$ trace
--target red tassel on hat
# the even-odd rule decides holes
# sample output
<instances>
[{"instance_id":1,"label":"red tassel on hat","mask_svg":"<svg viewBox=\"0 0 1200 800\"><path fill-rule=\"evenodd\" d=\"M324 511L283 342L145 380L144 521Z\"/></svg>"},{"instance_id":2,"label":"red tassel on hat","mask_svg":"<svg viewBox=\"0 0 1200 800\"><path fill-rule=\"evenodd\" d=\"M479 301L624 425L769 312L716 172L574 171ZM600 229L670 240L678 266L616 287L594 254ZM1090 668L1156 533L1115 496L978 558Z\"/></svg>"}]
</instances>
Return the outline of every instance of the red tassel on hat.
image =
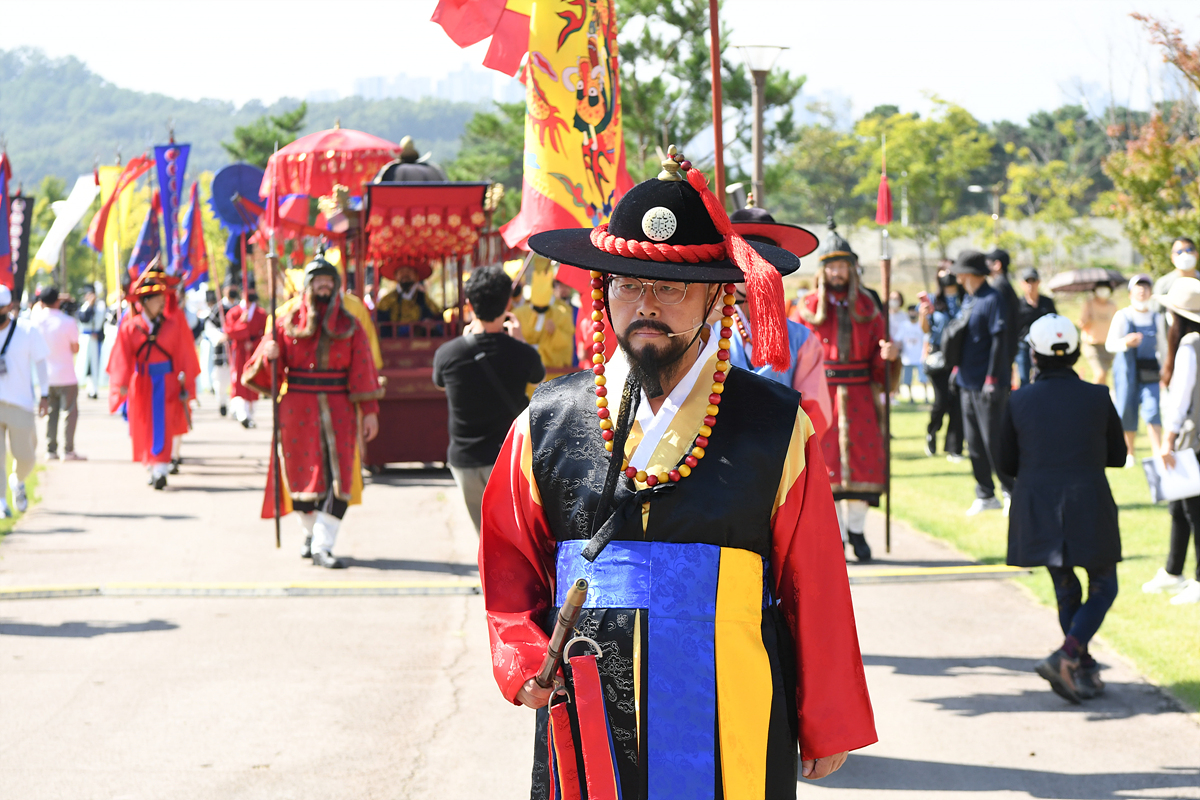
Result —
<instances>
[{"instance_id":1,"label":"red tassel on hat","mask_svg":"<svg viewBox=\"0 0 1200 800\"><path fill-rule=\"evenodd\" d=\"M708 188L707 177L693 167L686 172L689 184L698 191L717 230L724 236L729 259L743 271L754 337L752 363L756 368L769 364L776 371L786 371L792 363L787 330L783 283L781 274L756 252L745 239L736 233L722 205Z\"/></svg>"}]
</instances>

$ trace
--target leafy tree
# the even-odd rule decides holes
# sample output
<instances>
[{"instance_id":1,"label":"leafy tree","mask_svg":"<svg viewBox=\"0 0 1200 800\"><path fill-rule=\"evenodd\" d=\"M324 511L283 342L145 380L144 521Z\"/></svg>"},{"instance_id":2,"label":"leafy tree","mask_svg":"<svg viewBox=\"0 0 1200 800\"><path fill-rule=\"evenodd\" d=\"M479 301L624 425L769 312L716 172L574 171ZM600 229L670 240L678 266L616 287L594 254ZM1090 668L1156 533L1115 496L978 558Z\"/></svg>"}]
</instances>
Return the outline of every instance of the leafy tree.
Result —
<instances>
[{"instance_id":1,"label":"leafy tree","mask_svg":"<svg viewBox=\"0 0 1200 800\"><path fill-rule=\"evenodd\" d=\"M1000 198L1005 208L1005 218L1018 221L1028 219L1034 222L1033 236L1023 236L1013 231L1006 232L1000 246L1029 251L1036 265L1043 256L1051 255L1057 266L1060 243L1067 255L1075 255L1084 247L1100 238L1100 234L1078 215L1074 207L1084 199L1092 183L1090 178L1072 169L1069 163L1059 158L1042 162L1027 147L1016 151L1017 160L1009 163L1007 171L1007 190ZM1074 129L1069 120L1061 123L1064 134L1068 139L1074 135Z\"/></svg>"},{"instance_id":2,"label":"leafy tree","mask_svg":"<svg viewBox=\"0 0 1200 800\"><path fill-rule=\"evenodd\" d=\"M494 183L503 183L506 191L494 219L495 224L502 224L515 216L520 207L523 173L523 157L526 108L524 102L499 104L492 110L480 111L467 123L457 158L444 166L451 180L472 181L485 180Z\"/></svg>"},{"instance_id":3,"label":"leafy tree","mask_svg":"<svg viewBox=\"0 0 1200 800\"><path fill-rule=\"evenodd\" d=\"M1104 161L1103 171L1113 181L1113 190L1103 193L1094 206L1095 212L1115 217L1137 249L1150 263L1151 272L1162 273L1170 270L1169 250L1171 239L1179 235L1194 236L1200 225L1200 136L1196 135L1197 113L1186 103L1177 103L1156 110L1148 122L1136 128L1125 123L1119 131L1110 126L1110 134L1132 133L1136 136L1121 150L1114 152ZM1152 17L1134 14L1164 53L1164 60L1173 65L1192 86L1200 91L1200 44L1192 46L1183 41L1180 30Z\"/></svg>"},{"instance_id":4,"label":"leafy tree","mask_svg":"<svg viewBox=\"0 0 1200 800\"><path fill-rule=\"evenodd\" d=\"M765 178L770 209L778 219L817 222L834 213L848 227L869 213L870 200L854 192L861 178L857 154L859 140L852 135L837 129L835 112L827 105L813 102L807 109L819 117L818 121L798 127L794 139L766 168Z\"/></svg>"},{"instance_id":5,"label":"leafy tree","mask_svg":"<svg viewBox=\"0 0 1200 800\"><path fill-rule=\"evenodd\" d=\"M685 147L712 122L708 2L704 0L618 0L616 11L621 24L621 98L628 167L635 180L658 174L660 158L656 152L672 143ZM722 53L721 59L723 107L738 109L733 140L727 144L726 169L732 179L743 175L736 161L750 150L752 82L744 66L724 57L730 33L724 26L721 31ZM786 71L774 70L768 77L765 89L764 120L778 117L764 130L764 147L767 153L794 139L795 125L790 105L804 83L804 76L792 76Z\"/></svg>"},{"instance_id":6,"label":"leafy tree","mask_svg":"<svg viewBox=\"0 0 1200 800\"><path fill-rule=\"evenodd\" d=\"M931 245L936 246L942 258L947 257L947 245L960 230L946 225L960 215L970 175L989 161L994 140L966 109L935 97L933 114L924 120L916 114L896 113L887 118L866 116L855 125L855 134L859 141L856 159L861 177L855 189L856 194L873 202L877 192L881 163L881 139L886 134L889 180L894 194L907 189L910 226L905 229L895 222L889 229L891 234L911 237L918 246L923 273L926 269L926 250Z\"/></svg>"},{"instance_id":7,"label":"leafy tree","mask_svg":"<svg viewBox=\"0 0 1200 800\"><path fill-rule=\"evenodd\" d=\"M281 147L295 141L299 132L304 128L304 122L307 111L307 103L302 103L296 108L280 115L271 115L265 114L249 124L233 128L233 142L221 141L221 146L233 159L265 168L277 145Z\"/></svg>"}]
</instances>

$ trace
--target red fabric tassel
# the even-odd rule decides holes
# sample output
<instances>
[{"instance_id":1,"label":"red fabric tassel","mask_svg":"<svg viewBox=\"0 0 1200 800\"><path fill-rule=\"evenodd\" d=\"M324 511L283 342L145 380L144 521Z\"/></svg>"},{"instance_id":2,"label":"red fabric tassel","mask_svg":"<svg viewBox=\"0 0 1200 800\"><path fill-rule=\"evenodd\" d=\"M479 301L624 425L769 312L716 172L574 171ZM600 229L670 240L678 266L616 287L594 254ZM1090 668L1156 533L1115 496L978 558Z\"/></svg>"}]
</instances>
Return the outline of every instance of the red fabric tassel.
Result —
<instances>
[{"instance_id":1,"label":"red fabric tassel","mask_svg":"<svg viewBox=\"0 0 1200 800\"><path fill-rule=\"evenodd\" d=\"M566 703L560 703L549 708L549 745L551 752L552 788L554 784L553 778L557 777L561 793L560 800L581 800L581 793L575 744L572 734Z\"/></svg>"},{"instance_id":2,"label":"red fabric tassel","mask_svg":"<svg viewBox=\"0 0 1200 800\"><path fill-rule=\"evenodd\" d=\"M619 792L610 741L610 735L602 688L594 655L573 657L569 659L572 670L587 792L589 800L619 800Z\"/></svg>"},{"instance_id":3,"label":"red fabric tassel","mask_svg":"<svg viewBox=\"0 0 1200 800\"><path fill-rule=\"evenodd\" d=\"M786 371L792 362L788 340L783 283L781 274L756 252L745 239L736 233L722 205L709 189L707 178L698 170L693 168L687 171L687 179L690 185L699 192L716 228L725 238L729 259L741 269L744 275L754 337L752 363L756 368L768 364L777 371Z\"/></svg>"}]
</instances>

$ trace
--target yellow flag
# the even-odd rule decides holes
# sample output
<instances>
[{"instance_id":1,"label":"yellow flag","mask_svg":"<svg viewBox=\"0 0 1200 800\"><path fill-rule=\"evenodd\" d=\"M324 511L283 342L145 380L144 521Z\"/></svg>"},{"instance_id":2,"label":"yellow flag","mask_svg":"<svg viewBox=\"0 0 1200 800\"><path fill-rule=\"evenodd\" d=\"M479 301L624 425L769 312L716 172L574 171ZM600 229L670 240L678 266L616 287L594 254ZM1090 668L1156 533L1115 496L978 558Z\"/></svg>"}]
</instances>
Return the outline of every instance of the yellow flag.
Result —
<instances>
[{"instance_id":1,"label":"yellow flag","mask_svg":"<svg viewBox=\"0 0 1200 800\"><path fill-rule=\"evenodd\" d=\"M110 307L117 305L121 298L120 262L121 232L123 219L128 209L128 193L126 190L118 200L115 214L110 214L105 225L104 248L103 256L108 294L106 301ZM101 205L107 202L124 167L118 166L99 166L98 171L101 194Z\"/></svg>"},{"instance_id":2,"label":"yellow flag","mask_svg":"<svg viewBox=\"0 0 1200 800\"><path fill-rule=\"evenodd\" d=\"M524 247L530 234L557 228L592 227L607 221L616 202L634 185L626 170L621 115L616 21L612 0L534 0L530 14L529 51L524 70L527 104L522 201L521 212L501 230L509 246Z\"/></svg>"}]
</instances>

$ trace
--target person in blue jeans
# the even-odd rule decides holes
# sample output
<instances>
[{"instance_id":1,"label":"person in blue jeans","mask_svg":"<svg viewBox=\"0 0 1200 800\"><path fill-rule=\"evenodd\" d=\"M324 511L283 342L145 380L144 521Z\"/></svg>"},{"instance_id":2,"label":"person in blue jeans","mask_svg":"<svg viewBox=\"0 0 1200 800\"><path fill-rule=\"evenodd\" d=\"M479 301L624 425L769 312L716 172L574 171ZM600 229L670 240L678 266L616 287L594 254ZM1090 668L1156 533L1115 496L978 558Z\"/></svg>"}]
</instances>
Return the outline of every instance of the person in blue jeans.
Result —
<instances>
[{"instance_id":1,"label":"person in blue jeans","mask_svg":"<svg viewBox=\"0 0 1200 800\"><path fill-rule=\"evenodd\" d=\"M1045 566L1053 582L1064 640L1061 646L1034 668L1062 698L1076 704L1103 692L1098 666L1088 653L1088 644L1100 627L1118 592L1116 565L1123 559L1117 509L1104 470L1123 464L1125 453L1121 422L1105 386L1083 382L1072 368L1079 356L1079 333L1069 319L1052 313L1034 322L1027 337L1037 371L1035 382L1014 392L1004 413L996 443L998 467L1015 478L1008 532L1007 564L1026 567ZM1086 598L1075 568L1086 570L1088 582Z\"/></svg>"},{"instance_id":2,"label":"person in blue jeans","mask_svg":"<svg viewBox=\"0 0 1200 800\"><path fill-rule=\"evenodd\" d=\"M1138 274L1129 280L1130 306L1118 310L1113 318L1104 348L1114 355L1114 401L1121 416L1127 451L1126 468L1136 465L1135 448L1139 408L1154 452L1159 452L1161 443L1160 374L1158 330L1162 325L1161 314L1150 305L1154 281L1148 274Z\"/></svg>"}]
</instances>

